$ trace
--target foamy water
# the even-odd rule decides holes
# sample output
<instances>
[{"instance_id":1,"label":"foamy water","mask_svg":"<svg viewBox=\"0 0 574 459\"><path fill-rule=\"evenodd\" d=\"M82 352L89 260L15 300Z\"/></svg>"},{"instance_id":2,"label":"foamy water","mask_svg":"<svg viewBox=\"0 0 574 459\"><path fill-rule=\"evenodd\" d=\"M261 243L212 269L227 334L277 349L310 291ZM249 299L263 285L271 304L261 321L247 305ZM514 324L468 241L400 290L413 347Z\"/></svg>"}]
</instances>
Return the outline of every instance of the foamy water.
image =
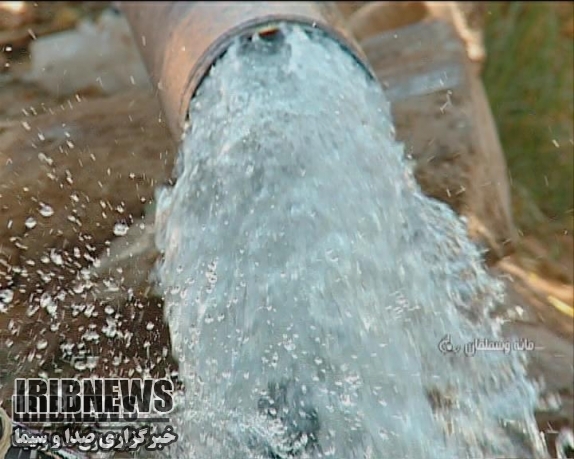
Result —
<instances>
[{"instance_id":1,"label":"foamy water","mask_svg":"<svg viewBox=\"0 0 574 459\"><path fill-rule=\"evenodd\" d=\"M176 418L180 441L169 455L177 458L224 459L228 458L449 459L500 457L544 457L533 416L537 396L535 387L527 381L521 352L477 352L473 357L441 353L437 345L447 333L460 345L476 338L498 339L498 327L487 318L488 311L501 299L502 289L482 268L479 252L466 236L464 224L446 205L423 196L394 136L388 101L380 87L348 53L320 33L293 26L271 40L237 40L204 80L190 106L191 124L182 143L175 187L158 194L158 245L166 255L158 273L165 296L173 347L187 391Z\"/></svg>"}]
</instances>

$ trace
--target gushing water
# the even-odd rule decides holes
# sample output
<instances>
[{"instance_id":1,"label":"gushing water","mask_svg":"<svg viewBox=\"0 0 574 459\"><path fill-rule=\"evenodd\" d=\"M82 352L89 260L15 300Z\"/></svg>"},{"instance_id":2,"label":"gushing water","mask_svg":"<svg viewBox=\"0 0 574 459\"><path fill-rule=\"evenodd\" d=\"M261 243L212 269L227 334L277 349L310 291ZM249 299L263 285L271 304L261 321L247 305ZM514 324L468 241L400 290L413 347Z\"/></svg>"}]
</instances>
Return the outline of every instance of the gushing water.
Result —
<instances>
[{"instance_id":1,"label":"gushing water","mask_svg":"<svg viewBox=\"0 0 574 459\"><path fill-rule=\"evenodd\" d=\"M522 357L518 353L478 352L473 357L439 352L438 343L447 334L460 345L476 338L498 339L499 331L486 315L501 296L501 287L481 267L480 254L466 236L464 225L448 207L421 194L394 134L388 104L381 89L346 51L320 32L287 25L273 39L239 38L215 65L191 102L189 127L180 154L175 188L161 191L158 202L158 245L166 255L158 273L166 299L167 315L186 393L177 422L181 439L170 457L207 459L264 458L411 459L430 458L543 457L533 418L537 390L526 380Z\"/></svg>"}]
</instances>

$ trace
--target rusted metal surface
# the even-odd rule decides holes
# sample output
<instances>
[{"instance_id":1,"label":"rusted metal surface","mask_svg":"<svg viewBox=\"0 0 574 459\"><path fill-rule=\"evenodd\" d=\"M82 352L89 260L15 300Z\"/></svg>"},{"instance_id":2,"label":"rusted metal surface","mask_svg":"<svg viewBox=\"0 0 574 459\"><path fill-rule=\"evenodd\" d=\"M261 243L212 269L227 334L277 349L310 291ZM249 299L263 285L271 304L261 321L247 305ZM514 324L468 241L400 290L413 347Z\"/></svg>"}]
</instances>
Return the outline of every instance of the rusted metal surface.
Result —
<instances>
[{"instance_id":1,"label":"rusted metal surface","mask_svg":"<svg viewBox=\"0 0 574 459\"><path fill-rule=\"evenodd\" d=\"M189 101L214 62L225 52L234 37L245 34L251 34L280 22L293 22L324 30L357 58L369 73L373 75L363 53L343 24L339 11L331 2L121 2L120 7L129 21L133 34L154 84L157 88L169 126L177 140L182 134L186 120Z\"/></svg>"}]
</instances>

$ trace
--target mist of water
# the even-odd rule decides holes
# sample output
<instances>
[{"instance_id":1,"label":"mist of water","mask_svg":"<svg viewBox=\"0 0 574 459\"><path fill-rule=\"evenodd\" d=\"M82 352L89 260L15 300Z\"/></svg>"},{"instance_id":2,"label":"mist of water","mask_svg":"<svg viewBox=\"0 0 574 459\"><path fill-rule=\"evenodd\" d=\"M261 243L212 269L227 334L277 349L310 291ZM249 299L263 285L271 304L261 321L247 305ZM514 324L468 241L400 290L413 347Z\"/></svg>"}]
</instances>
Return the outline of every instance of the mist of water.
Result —
<instances>
[{"instance_id":1,"label":"mist of water","mask_svg":"<svg viewBox=\"0 0 574 459\"><path fill-rule=\"evenodd\" d=\"M438 343L447 334L459 345L477 338L497 339L499 332L487 313L501 299L502 287L485 272L477 249L468 239L463 222L446 206L421 194L400 144L396 142L388 103L381 88L347 52L320 32L286 25L273 39L238 39L210 71L190 105L190 120L177 165L177 185L158 194L158 244L165 256L158 273L165 298L173 345L187 393L176 418L181 439L171 457L207 459L245 458L442 459L545 456L532 415L537 396L535 387L527 381L521 354L479 351L473 356L440 353Z\"/></svg>"}]
</instances>

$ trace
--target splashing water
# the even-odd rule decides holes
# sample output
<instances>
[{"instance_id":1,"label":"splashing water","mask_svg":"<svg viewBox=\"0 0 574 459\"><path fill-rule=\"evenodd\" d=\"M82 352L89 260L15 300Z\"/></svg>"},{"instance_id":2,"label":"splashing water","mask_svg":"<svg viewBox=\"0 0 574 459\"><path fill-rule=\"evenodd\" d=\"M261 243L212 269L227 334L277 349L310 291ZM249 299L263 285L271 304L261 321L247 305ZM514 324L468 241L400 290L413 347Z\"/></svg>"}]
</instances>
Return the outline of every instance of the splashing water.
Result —
<instances>
[{"instance_id":1,"label":"splashing water","mask_svg":"<svg viewBox=\"0 0 574 459\"><path fill-rule=\"evenodd\" d=\"M468 240L463 223L447 206L422 195L395 139L388 104L381 89L349 54L323 33L287 25L273 39L239 38L211 70L190 105L190 125L180 153L175 188L161 191L158 198L158 245L165 255L158 274L165 296L173 345L186 391L177 419L181 439L169 455L180 458L326 458L349 459L545 457L532 414L537 395L535 387L527 381L519 353L483 352L470 357L459 354L443 355L436 346L446 333L458 344L478 338L498 339L499 331L486 315L501 296L501 287L482 269L479 252Z\"/></svg>"}]
</instances>

